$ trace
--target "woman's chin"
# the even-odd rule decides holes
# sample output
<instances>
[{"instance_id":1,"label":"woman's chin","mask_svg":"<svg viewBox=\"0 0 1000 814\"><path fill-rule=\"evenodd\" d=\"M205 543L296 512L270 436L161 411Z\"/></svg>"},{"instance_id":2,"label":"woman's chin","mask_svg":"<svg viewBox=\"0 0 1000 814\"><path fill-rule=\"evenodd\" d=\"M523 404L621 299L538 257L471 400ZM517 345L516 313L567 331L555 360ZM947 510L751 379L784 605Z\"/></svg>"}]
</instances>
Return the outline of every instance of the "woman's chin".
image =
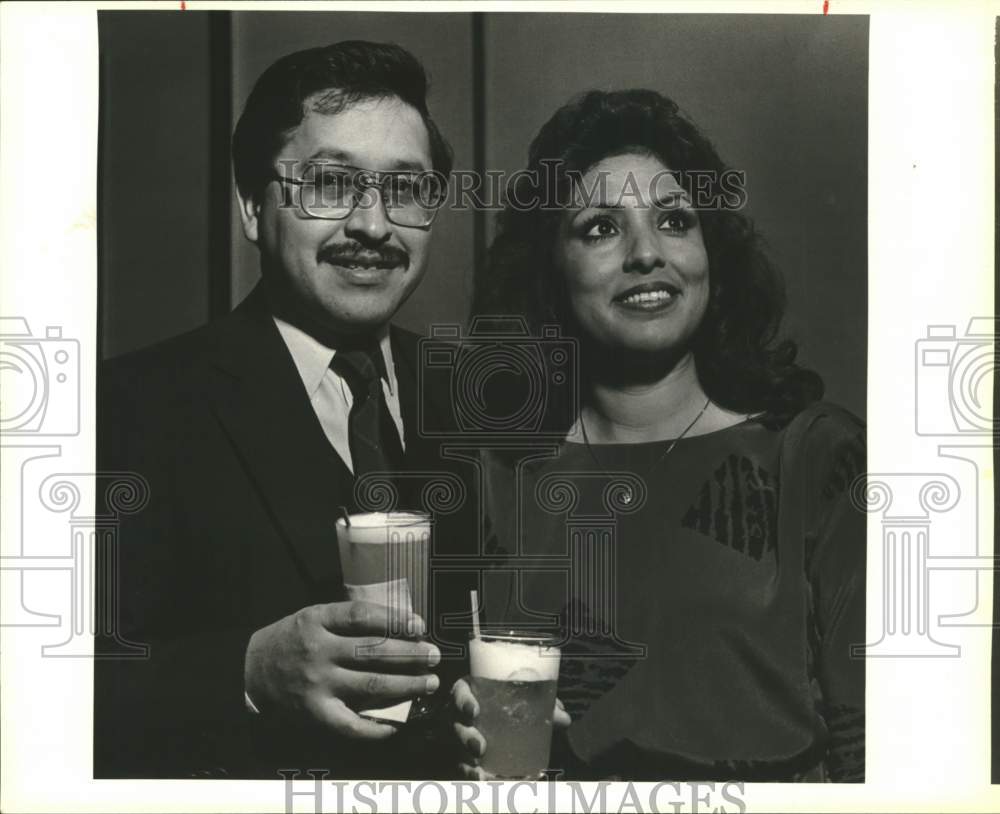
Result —
<instances>
[{"instance_id":1,"label":"woman's chin","mask_svg":"<svg viewBox=\"0 0 1000 814\"><path fill-rule=\"evenodd\" d=\"M625 360L632 358L638 360L652 358L677 357L685 355L689 349L689 344L681 338L674 336L651 335L643 333L610 337L599 343L601 347L606 353L620 356Z\"/></svg>"}]
</instances>

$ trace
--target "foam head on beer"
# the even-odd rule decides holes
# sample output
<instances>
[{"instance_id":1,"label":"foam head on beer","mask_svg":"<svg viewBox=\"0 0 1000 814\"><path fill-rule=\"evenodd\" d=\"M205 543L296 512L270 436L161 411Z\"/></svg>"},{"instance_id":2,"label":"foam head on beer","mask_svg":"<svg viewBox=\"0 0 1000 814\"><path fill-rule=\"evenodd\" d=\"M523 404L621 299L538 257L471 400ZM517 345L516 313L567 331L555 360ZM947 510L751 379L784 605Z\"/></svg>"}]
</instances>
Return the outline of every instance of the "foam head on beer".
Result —
<instances>
[{"instance_id":1,"label":"foam head on beer","mask_svg":"<svg viewBox=\"0 0 1000 814\"><path fill-rule=\"evenodd\" d=\"M531 637L503 637L485 632L482 637L470 639L470 668L473 676L499 681L527 682L532 681L557 681L559 672L560 652L558 648L546 645L544 637L534 642Z\"/></svg>"},{"instance_id":2,"label":"foam head on beer","mask_svg":"<svg viewBox=\"0 0 1000 814\"><path fill-rule=\"evenodd\" d=\"M430 533L430 516L422 512L395 511L391 512L377 512L351 515L348 522L342 517L337 520L337 534L359 544L366 543L376 544L389 542L392 536L410 532L416 534Z\"/></svg>"},{"instance_id":3,"label":"foam head on beer","mask_svg":"<svg viewBox=\"0 0 1000 814\"><path fill-rule=\"evenodd\" d=\"M481 766L489 774L502 779L536 779L546 767L550 752L553 713L560 663L560 652L555 638L514 632L504 633L486 631L470 640L471 686L481 708L475 724L486 740L486 749L481 759Z\"/></svg>"}]
</instances>

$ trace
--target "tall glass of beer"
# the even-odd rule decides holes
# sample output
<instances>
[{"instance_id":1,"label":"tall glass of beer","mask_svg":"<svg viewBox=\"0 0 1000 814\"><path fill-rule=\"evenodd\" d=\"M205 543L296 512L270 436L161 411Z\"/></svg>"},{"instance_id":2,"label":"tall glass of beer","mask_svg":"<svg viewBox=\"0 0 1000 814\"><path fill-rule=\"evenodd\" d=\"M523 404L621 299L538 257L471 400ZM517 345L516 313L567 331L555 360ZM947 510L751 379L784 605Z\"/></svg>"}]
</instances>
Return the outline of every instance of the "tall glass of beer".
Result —
<instances>
[{"instance_id":1,"label":"tall glass of beer","mask_svg":"<svg viewBox=\"0 0 1000 814\"><path fill-rule=\"evenodd\" d=\"M398 511L352 515L338 520L336 525L341 566L348 597L353 600L363 600L405 612L416 612L428 625L428 602L431 519L427 513ZM412 701L406 701L388 708L360 711L363 715L385 721L401 723L413 718ZM389 629L386 634L391 638L405 636L405 631Z\"/></svg>"},{"instance_id":2,"label":"tall glass of beer","mask_svg":"<svg viewBox=\"0 0 1000 814\"><path fill-rule=\"evenodd\" d=\"M540 777L548 765L551 746L552 722L559 673L560 653L555 637L529 632L494 630L485 630L470 639L470 674L472 689L481 710L475 724L486 740L486 750L480 761L483 770L500 779L534 779Z\"/></svg>"}]
</instances>

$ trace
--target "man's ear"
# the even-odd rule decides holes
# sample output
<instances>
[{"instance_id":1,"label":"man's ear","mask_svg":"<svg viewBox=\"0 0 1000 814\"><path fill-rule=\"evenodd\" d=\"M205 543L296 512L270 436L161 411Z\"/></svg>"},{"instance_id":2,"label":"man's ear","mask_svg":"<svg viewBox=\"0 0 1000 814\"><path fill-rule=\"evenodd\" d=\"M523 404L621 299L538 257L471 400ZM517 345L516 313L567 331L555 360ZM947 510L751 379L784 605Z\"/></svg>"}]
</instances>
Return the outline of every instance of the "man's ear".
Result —
<instances>
[{"instance_id":1,"label":"man's ear","mask_svg":"<svg viewBox=\"0 0 1000 814\"><path fill-rule=\"evenodd\" d=\"M237 192L237 196L239 201L239 209L243 230L247 239L254 244L258 244L258 230L260 205L256 202L252 196Z\"/></svg>"}]
</instances>

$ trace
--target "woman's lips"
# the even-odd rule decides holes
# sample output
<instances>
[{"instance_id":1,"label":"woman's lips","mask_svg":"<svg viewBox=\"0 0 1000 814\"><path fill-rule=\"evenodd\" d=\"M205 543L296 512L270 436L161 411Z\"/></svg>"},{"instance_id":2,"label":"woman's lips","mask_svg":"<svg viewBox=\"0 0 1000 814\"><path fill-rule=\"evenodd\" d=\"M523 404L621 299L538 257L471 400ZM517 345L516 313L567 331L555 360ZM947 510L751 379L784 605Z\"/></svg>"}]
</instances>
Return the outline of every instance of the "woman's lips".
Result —
<instances>
[{"instance_id":1,"label":"woman's lips","mask_svg":"<svg viewBox=\"0 0 1000 814\"><path fill-rule=\"evenodd\" d=\"M630 289L617 296L613 300L614 304L628 310L647 312L664 310L672 305L678 297L680 292L669 286L657 283L640 285Z\"/></svg>"}]
</instances>

